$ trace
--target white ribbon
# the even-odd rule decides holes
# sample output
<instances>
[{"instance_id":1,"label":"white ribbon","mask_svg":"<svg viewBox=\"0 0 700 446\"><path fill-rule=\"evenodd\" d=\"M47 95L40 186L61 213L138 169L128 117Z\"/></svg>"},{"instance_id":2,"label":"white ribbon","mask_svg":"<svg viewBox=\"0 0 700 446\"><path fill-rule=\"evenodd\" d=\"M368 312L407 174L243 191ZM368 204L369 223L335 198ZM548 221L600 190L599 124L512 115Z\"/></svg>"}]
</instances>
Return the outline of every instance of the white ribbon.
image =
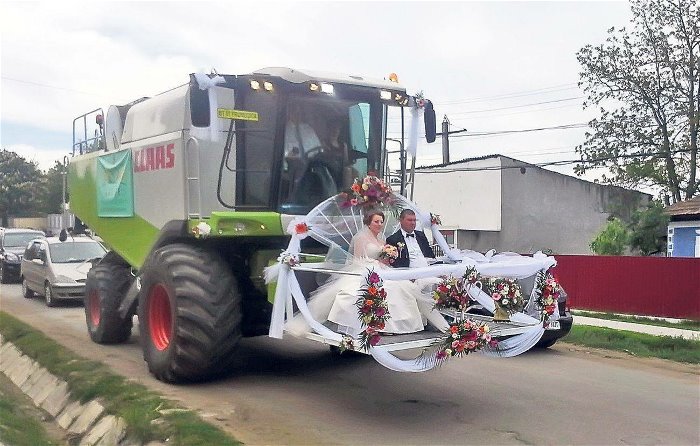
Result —
<instances>
[{"instance_id":1,"label":"white ribbon","mask_svg":"<svg viewBox=\"0 0 700 446\"><path fill-rule=\"evenodd\" d=\"M218 84L224 83L225 79L221 76L217 75L212 78L202 72L194 74L200 89L208 91L210 114L210 119L209 132L200 132L198 127L192 127L192 133L197 137L201 139L208 139L213 142L218 142L220 135L218 112L218 103L216 93L213 88Z\"/></svg>"},{"instance_id":2,"label":"white ribbon","mask_svg":"<svg viewBox=\"0 0 700 446\"><path fill-rule=\"evenodd\" d=\"M417 153L417 149L419 134L419 128L423 122L423 114L424 112L422 108L411 107L411 120L409 128L408 136L408 140L406 146L406 150L412 157L416 157Z\"/></svg>"}]
</instances>

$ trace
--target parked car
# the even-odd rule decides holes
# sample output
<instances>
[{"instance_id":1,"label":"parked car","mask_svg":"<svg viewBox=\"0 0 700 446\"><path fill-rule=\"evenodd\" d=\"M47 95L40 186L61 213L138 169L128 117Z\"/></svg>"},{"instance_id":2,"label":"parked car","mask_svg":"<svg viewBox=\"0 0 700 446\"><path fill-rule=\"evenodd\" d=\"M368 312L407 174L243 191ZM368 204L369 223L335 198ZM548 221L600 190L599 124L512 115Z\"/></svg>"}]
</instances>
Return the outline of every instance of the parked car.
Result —
<instances>
[{"instance_id":1,"label":"parked car","mask_svg":"<svg viewBox=\"0 0 700 446\"><path fill-rule=\"evenodd\" d=\"M57 300L64 299L82 300L84 296L86 279L93 262L102 258L108 252L100 243L88 237L73 237L61 242L58 237L51 237L32 240L25 250L21 265L22 290L25 298L31 298L36 293L44 296L47 306L51 307L55 305Z\"/></svg>"},{"instance_id":2,"label":"parked car","mask_svg":"<svg viewBox=\"0 0 700 446\"><path fill-rule=\"evenodd\" d=\"M43 237L44 233L38 230L10 228L0 228L0 283L18 282L20 277L20 268L22 257L27 246L30 241L39 237Z\"/></svg>"}]
</instances>

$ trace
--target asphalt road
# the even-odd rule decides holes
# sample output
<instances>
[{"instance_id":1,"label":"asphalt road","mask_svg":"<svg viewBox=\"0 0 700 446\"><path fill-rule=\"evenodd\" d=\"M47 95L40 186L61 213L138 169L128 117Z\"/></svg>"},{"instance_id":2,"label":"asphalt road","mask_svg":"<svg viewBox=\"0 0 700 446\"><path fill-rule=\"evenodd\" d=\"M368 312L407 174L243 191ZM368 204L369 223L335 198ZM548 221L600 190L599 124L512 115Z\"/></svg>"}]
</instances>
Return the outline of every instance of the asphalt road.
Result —
<instances>
[{"instance_id":1,"label":"asphalt road","mask_svg":"<svg viewBox=\"0 0 700 446\"><path fill-rule=\"evenodd\" d=\"M435 371L417 374L404 374L389 371L365 356L335 357L325 347L310 341L292 339L276 340L262 337L242 341L239 364L229 378L204 384L177 386L164 384L150 377L143 361L136 331L127 344L116 346L93 345L86 332L83 307L72 304L47 309L40 297L29 300L22 298L19 284L0 286L0 308L31 325L82 356L107 363L116 371L194 409L247 444L386 444L390 445L479 444L700 444L700 368L657 360L646 360L559 344L551 349L531 352L514 358L496 359L473 355L461 360L454 359Z\"/></svg>"}]
</instances>

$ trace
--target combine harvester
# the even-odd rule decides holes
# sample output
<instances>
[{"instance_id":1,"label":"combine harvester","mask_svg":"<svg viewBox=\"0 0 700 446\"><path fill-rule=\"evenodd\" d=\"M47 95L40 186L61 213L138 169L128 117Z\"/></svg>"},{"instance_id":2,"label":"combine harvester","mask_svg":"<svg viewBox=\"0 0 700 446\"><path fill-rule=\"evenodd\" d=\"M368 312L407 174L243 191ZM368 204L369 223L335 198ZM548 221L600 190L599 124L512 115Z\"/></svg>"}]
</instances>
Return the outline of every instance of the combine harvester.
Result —
<instances>
[{"instance_id":1,"label":"combine harvester","mask_svg":"<svg viewBox=\"0 0 700 446\"><path fill-rule=\"evenodd\" d=\"M537 345L549 346L571 329L571 316L565 309L565 295L548 271L557 261L540 253L530 256L450 250L439 232L437 220L404 198L409 182L407 146L415 145L421 124L429 142L435 141L435 114L430 101L409 95L399 82L269 67L246 75L190 75L189 82L151 98L143 98L123 106L111 106L105 116L100 108L76 118L69 181L72 211L112 249L87 275L85 306L88 331L94 343L124 343L130 336L134 314L138 314L145 361L156 378L168 382L197 381L226 372L236 360L236 348L242 336L284 337L286 321L299 312L311 328L304 336L330 345L335 350L353 349L370 354L385 366L402 371L425 371L450 358L478 350L496 356L515 356ZM367 270L368 285L382 286L383 281L412 279L429 280L434 284L436 305L450 328L444 331L430 327L409 335L381 336L381 300L365 307L358 301L358 314L364 314L366 330L353 336L339 332L332 323L312 320L305 301L322 278L347 273L343 267L352 238L368 205L384 208L387 219L384 229L387 235L397 229L397 213L404 208L415 209L421 227L432 232L435 241L446 255L438 263L424 268ZM399 192L390 191L388 146L398 142L401 158ZM388 114L400 114L402 135L399 140L387 138ZM384 194L367 195L360 185L365 183ZM413 359L399 359L395 353L409 350ZM345 140L340 150L328 141Z\"/></svg>"}]
</instances>

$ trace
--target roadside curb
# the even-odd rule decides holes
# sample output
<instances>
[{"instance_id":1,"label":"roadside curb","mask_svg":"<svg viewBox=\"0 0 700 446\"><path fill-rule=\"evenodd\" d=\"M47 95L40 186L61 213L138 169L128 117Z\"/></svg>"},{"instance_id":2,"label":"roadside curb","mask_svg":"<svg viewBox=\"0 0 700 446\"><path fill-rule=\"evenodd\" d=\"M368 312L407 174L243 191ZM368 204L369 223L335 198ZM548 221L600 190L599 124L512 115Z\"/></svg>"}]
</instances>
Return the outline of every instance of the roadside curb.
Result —
<instances>
[{"instance_id":1,"label":"roadside curb","mask_svg":"<svg viewBox=\"0 0 700 446\"><path fill-rule=\"evenodd\" d=\"M668 327L664 327L653 325L642 324L611 320L578 315L574 314L574 323L580 325L584 325L602 327L648 334L658 336L663 336L680 337L684 339L692 340L696 341L700 340L700 332L691 330Z\"/></svg>"},{"instance_id":2,"label":"roadside curb","mask_svg":"<svg viewBox=\"0 0 700 446\"><path fill-rule=\"evenodd\" d=\"M52 417L59 426L80 440L78 444L82 446L95 445L103 445L108 446L120 444L132 444L126 437L126 424L123 419L106 413L103 405L98 400L92 400L83 404L71 398L67 382L57 378L35 361L25 355L12 343L4 341L4 337L0 334L0 371L6 375L18 388L34 402L35 406L44 410Z\"/></svg>"}]
</instances>

